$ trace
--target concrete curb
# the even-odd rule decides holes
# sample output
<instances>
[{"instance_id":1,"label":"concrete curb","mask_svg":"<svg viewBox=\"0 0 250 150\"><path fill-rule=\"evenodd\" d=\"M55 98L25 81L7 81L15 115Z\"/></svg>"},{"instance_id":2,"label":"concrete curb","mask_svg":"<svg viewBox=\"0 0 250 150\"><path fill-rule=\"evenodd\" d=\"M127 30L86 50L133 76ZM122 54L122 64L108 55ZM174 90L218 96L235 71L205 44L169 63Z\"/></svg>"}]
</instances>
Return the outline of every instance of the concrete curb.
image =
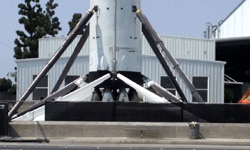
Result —
<instances>
[{"instance_id":1,"label":"concrete curb","mask_svg":"<svg viewBox=\"0 0 250 150\"><path fill-rule=\"evenodd\" d=\"M123 138L123 137L135 139L145 138L146 139L154 138L161 139L172 139L177 138L188 139L190 136L189 130L188 123L158 123L124 122L11 122L9 125L9 136L14 137L31 137L38 138L36 137L57 138L66 138L70 137L79 138L90 138L94 137L99 138L107 138L111 137L115 139ZM224 124L202 123L200 126L201 137L208 139L250 139L250 124Z\"/></svg>"},{"instance_id":2,"label":"concrete curb","mask_svg":"<svg viewBox=\"0 0 250 150\"><path fill-rule=\"evenodd\" d=\"M250 146L250 124L221 124L203 123L200 127L200 132L205 139L198 139L194 140L190 139L188 123L150 123L128 122L11 122L9 128L9 136L17 138L0 140L0 142L35 142L41 140L46 141L46 139L50 141L50 143L61 144L68 144L72 145L85 144L151 144L176 145L217 145L240 146Z\"/></svg>"},{"instance_id":3,"label":"concrete curb","mask_svg":"<svg viewBox=\"0 0 250 150\"><path fill-rule=\"evenodd\" d=\"M50 138L49 141L50 144L54 144L59 145L57 144L68 145L95 144L144 144L169 145L215 145L234 146L250 146L250 139L197 139L195 140L183 138L177 139L178 138L170 139L147 139L131 138L127 138L123 137L125 138ZM0 142L45 142L45 139L39 138L15 138L15 140L11 140L11 138L9 141L5 140L5 141L0 140Z\"/></svg>"}]
</instances>

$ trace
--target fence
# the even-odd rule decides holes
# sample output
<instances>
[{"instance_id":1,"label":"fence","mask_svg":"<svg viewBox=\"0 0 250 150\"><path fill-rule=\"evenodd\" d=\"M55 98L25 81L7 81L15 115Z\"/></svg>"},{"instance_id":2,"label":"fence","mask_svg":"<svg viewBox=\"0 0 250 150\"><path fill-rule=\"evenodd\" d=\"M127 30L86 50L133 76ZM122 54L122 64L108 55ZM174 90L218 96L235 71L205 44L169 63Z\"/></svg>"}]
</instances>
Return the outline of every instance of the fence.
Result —
<instances>
[{"instance_id":1,"label":"fence","mask_svg":"<svg viewBox=\"0 0 250 150\"><path fill-rule=\"evenodd\" d=\"M155 104L143 103L131 102L127 103L121 102L80 102L47 102L45 109L45 120L48 121L99 121L138 122L185 122L196 121L200 122L223 123L250 123L250 105L234 104L172 104Z\"/></svg>"}]
</instances>

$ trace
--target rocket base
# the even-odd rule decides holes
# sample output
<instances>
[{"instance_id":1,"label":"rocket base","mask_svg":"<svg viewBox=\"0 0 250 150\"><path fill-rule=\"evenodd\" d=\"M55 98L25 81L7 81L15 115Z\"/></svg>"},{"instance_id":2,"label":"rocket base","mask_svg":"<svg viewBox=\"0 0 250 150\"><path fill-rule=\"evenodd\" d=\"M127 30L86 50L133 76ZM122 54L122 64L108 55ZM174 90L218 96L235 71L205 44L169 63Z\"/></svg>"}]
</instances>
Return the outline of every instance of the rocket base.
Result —
<instances>
[{"instance_id":1,"label":"rocket base","mask_svg":"<svg viewBox=\"0 0 250 150\"><path fill-rule=\"evenodd\" d=\"M120 79L116 78L116 73L111 73L114 76L112 77L96 87L95 86L95 91L94 91L92 96L91 101L107 101L111 102L116 101L139 101L138 95L135 89L126 84L122 81ZM142 86L143 84L142 74L138 72L128 72L122 71L124 72L117 72L129 78L134 82ZM98 71L96 72L90 72L89 75L89 82L95 81L95 80L108 73L110 73L109 71ZM100 91L102 91L102 94L100 94Z\"/></svg>"}]
</instances>

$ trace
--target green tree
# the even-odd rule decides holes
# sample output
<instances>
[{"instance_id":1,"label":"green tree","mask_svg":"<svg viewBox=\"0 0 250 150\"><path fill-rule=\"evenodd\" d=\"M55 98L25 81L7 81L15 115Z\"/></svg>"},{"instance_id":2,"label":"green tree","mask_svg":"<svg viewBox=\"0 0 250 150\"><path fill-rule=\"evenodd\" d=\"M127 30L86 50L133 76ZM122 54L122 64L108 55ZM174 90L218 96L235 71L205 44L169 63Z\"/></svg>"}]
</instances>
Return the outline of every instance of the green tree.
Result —
<instances>
[{"instance_id":1,"label":"green tree","mask_svg":"<svg viewBox=\"0 0 250 150\"><path fill-rule=\"evenodd\" d=\"M16 91L16 85L11 83L13 82L9 79L1 78L0 81L0 92L2 92L15 93Z\"/></svg>"},{"instance_id":2,"label":"green tree","mask_svg":"<svg viewBox=\"0 0 250 150\"><path fill-rule=\"evenodd\" d=\"M69 30L68 34L71 32L80 20L82 16L83 15L79 13L75 13L72 18L72 20L68 22L70 30ZM83 33L83 29L82 31L77 34L81 35Z\"/></svg>"},{"instance_id":3,"label":"green tree","mask_svg":"<svg viewBox=\"0 0 250 150\"><path fill-rule=\"evenodd\" d=\"M15 94L16 92L16 86L17 88L16 84L12 84L11 88L9 88L7 92L11 94Z\"/></svg>"},{"instance_id":4,"label":"green tree","mask_svg":"<svg viewBox=\"0 0 250 150\"><path fill-rule=\"evenodd\" d=\"M54 0L49 0L46 5L46 13L49 17L50 18L51 26L50 31L46 34L53 36L54 38L56 34L57 36L58 32L59 31L63 29L60 27L60 23L58 17L54 17L55 13L54 9L59 6L58 5L56 2L54 5Z\"/></svg>"},{"instance_id":5,"label":"green tree","mask_svg":"<svg viewBox=\"0 0 250 150\"><path fill-rule=\"evenodd\" d=\"M58 33L58 30L61 30L59 21L57 17L53 17L55 13L54 10L58 5L59 4L53 4L53 0L50 0L46 5L46 11L43 11L41 5L39 4L39 0L25 0L25 4L22 3L18 5L19 10L18 14L23 16L19 19L19 23L24 25L24 28L26 32L18 30L16 32L19 37L19 39L15 39L14 44L15 42L16 46L14 49L15 55L14 53L14 58L19 59L31 58L35 58L38 57L38 39L44 37L45 35L49 35L54 36Z\"/></svg>"}]
</instances>

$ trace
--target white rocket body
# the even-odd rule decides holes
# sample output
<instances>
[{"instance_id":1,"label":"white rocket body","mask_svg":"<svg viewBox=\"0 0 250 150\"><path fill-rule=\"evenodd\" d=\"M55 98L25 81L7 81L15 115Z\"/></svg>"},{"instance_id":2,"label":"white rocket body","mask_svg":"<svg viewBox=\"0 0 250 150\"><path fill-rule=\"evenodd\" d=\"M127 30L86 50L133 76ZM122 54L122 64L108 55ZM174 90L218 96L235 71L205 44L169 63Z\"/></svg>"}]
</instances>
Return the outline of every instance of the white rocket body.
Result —
<instances>
[{"instance_id":1,"label":"white rocket body","mask_svg":"<svg viewBox=\"0 0 250 150\"><path fill-rule=\"evenodd\" d=\"M102 71L117 72L141 72L141 24L139 20L133 11L133 6L136 6L139 10L141 7L141 0L90 0L90 8L95 7L93 6L98 5L98 10L91 19L90 24L90 33L89 40L90 38L89 67L89 71L92 72Z\"/></svg>"}]
</instances>

